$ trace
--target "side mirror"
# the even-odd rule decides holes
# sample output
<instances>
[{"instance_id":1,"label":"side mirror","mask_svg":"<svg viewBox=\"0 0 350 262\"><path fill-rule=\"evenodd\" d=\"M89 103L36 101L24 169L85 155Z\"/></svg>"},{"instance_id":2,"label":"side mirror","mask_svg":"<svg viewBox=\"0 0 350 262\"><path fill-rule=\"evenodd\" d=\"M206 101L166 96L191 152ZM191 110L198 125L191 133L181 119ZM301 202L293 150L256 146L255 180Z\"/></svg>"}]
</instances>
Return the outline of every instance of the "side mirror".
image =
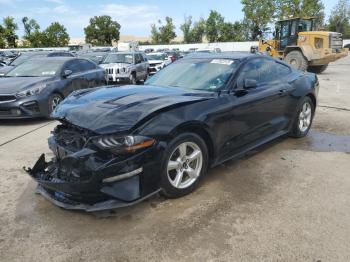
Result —
<instances>
[{"instance_id":1,"label":"side mirror","mask_svg":"<svg viewBox=\"0 0 350 262\"><path fill-rule=\"evenodd\" d=\"M63 74L62 75L63 78L67 78L69 76L73 73L71 70L64 70Z\"/></svg>"},{"instance_id":2,"label":"side mirror","mask_svg":"<svg viewBox=\"0 0 350 262\"><path fill-rule=\"evenodd\" d=\"M247 89L252 89L257 87L258 86L258 82L256 80L252 79L245 79L244 84L244 88Z\"/></svg>"}]
</instances>

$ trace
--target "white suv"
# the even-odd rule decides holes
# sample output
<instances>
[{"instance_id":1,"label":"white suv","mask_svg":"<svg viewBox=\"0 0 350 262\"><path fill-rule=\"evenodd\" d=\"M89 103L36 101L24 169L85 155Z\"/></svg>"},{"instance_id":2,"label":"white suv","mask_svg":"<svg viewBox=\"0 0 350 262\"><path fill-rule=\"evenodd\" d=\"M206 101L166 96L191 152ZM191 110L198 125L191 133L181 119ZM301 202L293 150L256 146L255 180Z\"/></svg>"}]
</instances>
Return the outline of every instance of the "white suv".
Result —
<instances>
[{"instance_id":1,"label":"white suv","mask_svg":"<svg viewBox=\"0 0 350 262\"><path fill-rule=\"evenodd\" d=\"M135 84L140 81L144 81L147 79L149 72L149 63L146 56L141 52L114 52L108 54L100 65L101 67L105 69L108 82L127 83Z\"/></svg>"}]
</instances>

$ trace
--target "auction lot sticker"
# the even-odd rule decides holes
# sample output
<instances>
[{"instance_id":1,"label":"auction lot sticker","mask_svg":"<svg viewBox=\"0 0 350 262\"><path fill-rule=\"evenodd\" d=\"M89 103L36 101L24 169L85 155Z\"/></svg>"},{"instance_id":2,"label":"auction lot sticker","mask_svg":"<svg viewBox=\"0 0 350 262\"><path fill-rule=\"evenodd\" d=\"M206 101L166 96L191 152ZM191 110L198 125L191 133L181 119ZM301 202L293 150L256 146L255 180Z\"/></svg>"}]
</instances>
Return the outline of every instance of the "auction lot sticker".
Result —
<instances>
[{"instance_id":1,"label":"auction lot sticker","mask_svg":"<svg viewBox=\"0 0 350 262\"><path fill-rule=\"evenodd\" d=\"M230 65L235 62L233 60L225 59L214 59L210 62L214 64Z\"/></svg>"}]
</instances>

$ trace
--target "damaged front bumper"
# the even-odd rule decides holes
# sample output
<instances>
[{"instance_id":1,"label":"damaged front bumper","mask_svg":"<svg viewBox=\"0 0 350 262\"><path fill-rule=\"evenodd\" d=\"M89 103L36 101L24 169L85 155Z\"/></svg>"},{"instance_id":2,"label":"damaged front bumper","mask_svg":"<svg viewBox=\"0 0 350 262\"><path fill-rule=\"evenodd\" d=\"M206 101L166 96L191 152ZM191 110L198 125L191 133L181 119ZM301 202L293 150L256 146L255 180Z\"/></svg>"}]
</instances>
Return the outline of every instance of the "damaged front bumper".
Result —
<instances>
[{"instance_id":1,"label":"damaged front bumper","mask_svg":"<svg viewBox=\"0 0 350 262\"><path fill-rule=\"evenodd\" d=\"M36 163L33 168L26 168L25 171L38 183L37 192L56 205L66 209L77 210L84 210L90 212L117 208L129 206L139 202L159 192L160 190L159 180L155 156L159 156L160 151L159 147L155 145L142 152L129 156L121 158L117 156L111 158L107 160L100 157L99 152L89 148L85 148L76 152L70 152L56 143L52 136L49 140L50 149L54 152L55 156L52 161L46 161L44 153Z\"/></svg>"}]
</instances>

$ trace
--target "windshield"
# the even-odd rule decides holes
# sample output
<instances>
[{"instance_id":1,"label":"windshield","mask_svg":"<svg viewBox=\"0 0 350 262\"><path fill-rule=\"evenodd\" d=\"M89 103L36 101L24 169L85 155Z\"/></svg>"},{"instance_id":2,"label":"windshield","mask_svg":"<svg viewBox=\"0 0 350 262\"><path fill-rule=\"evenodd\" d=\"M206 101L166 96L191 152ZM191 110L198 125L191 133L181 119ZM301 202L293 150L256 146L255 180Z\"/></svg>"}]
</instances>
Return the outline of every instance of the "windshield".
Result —
<instances>
[{"instance_id":1,"label":"windshield","mask_svg":"<svg viewBox=\"0 0 350 262\"><path fill-rule=\"evenodd\" d=\"M54 76L59 71L62 66L64 62L64 61L57 60L39 59L32 59L34 60L29 60L19 65L6 74L7 77L37 77Z\"/></svg>"},{"instance_id":2,"label":"windshield","mask_svg":"<svg viewBox=\"0 0 350 262\"><path fill-rule=\"evenodd\" d=\"M26 54L22 54L15 59L10 63L10 65L15 66L16 66L28 60L28 59L36 57L36 58L41 57L47 56L45 55L47 54L43 54L35 53L37 54L30 53L32 54L28 53Z\"/></svg>"},{"instance_id":3,"label":"windshield","mask_svg":"<svg viewBox=\"0 0 350 262\"><path fill-rule=\"evenodd\" d=\"M147 56L148 60L164 60L166 59L166 55L164 54L148 54Z\"/></svg>"},{"instance_id":4,"label":"windshield","mask_svg":"<svg viewBox=\"0 0 350 262\"><path fill-rule=\"evenodd\" d=\"M120 54L117 53L113 54L108 54L104 61L103 60L103 64L116 63L127 63L132 64L133 62L133 55L130 53L125 54L119 53Z\"/></svg>"},{"instance_id":5,"label":"windshield","mask_svg":"<svg viewBox=\"0 0 350 262\"><path fill-rule=\"evenodd\" d=\"M182 60L167 67L157 73L146 82L147 85L152 85L170 87L178 87L186 89L195 89L213 91L218 90L226 84L230 77L237 69L238 65L238 61L227 59L189 59L187 60Z\"/></svg>"},{"instance_id":6,"label":"windshield","mask_svg":"<svg viewBox=\"0 0 350 262\"><path fill-rule=\"evenodd\" d=\"M312 25L312 21L310 20L300 20L298 26L298 31L301 32L306 32L311 31L313 30Z\"/></svg>"}]
</instances>

